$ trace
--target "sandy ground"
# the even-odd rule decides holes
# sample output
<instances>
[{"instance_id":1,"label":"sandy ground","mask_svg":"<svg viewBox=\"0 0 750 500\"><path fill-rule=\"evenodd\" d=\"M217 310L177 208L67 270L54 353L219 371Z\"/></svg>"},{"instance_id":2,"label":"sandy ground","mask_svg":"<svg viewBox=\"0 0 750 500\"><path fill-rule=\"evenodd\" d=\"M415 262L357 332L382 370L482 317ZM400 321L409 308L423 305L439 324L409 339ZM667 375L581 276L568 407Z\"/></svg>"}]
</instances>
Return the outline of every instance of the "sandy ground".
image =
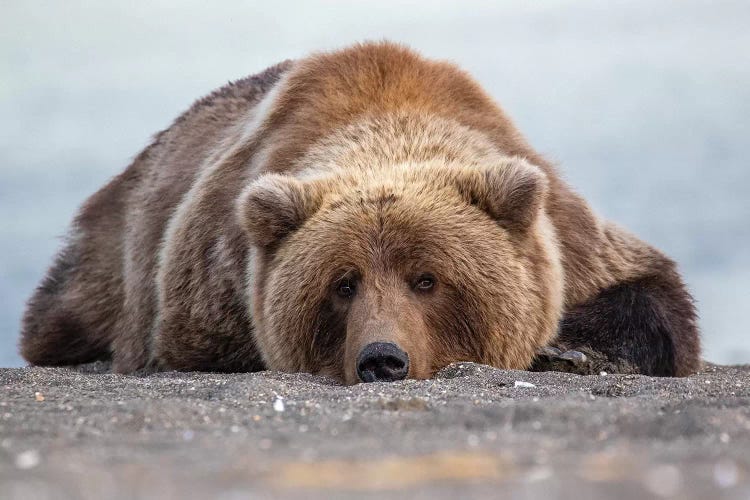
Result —
<instances>
[{"instance_id":1,"label":"sandy ground","mask_svg":"<svg viewBox=\"0 0 750 500\"><path fill-rule=\"evenodd\" d=\"M252 374L162 373L143 376L123 376L106 373L106 365L92 365L76 370L34 368L0 369L0 498L215 498L280 497L331 498L368 497L448 498L469 497L569 499L622 498L750 498L750 366L707 366L703 373L684 379L663 379L629 375L578 376L569 374L503 371L470 363L448 367L433 380L345 387L316 376L267 372Z\"/></svg>"}]
</instances>

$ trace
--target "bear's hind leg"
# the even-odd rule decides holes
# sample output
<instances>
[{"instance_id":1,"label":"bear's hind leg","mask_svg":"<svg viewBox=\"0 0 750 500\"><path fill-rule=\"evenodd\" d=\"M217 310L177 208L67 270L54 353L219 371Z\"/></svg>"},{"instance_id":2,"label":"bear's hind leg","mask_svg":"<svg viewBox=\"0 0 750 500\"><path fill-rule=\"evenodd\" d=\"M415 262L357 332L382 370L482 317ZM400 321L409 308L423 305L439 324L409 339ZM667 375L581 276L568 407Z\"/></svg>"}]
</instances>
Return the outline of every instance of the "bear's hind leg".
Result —
<instances>
[{"instance_id":1,"label":"bear's hind leg","mask_svg":"<svg viewBox=\"0 0 750 500\"><path fill-rule=\"evenodd\" d=\"M700 345L693 302L670 262L660 273L616 284L602 291L591 300L567 310L561 322L555 347L560 348L560 356L556 356L554 351L541 352L531 369L548 369L551 363L570 365L565 371L597 373L600 368L604 371L635 372L655 376L684 376L698 371L700 364ZM577 356L575 352L583 353L584 357Z\"/></svg>"},{"instance_id":2,"label":"bear's hind leg","mask_svg":"<svg viewBox=\"0 0 750 500\"><path fill-rule=\"evenodd\" d=\"M74 245L68 245L59 255L43 281L37 289L28 304L22 322L20 348L22 356L32 364L51 366L77 364L97 360L110 359L109 339L105 333L110 317L106 308L96 308L96 301L103 298L95 293L91 296L80 291L84 289L80 281L80 257ZM89 298L93 306L88 303Z\"/></svg>"}]
</instances>

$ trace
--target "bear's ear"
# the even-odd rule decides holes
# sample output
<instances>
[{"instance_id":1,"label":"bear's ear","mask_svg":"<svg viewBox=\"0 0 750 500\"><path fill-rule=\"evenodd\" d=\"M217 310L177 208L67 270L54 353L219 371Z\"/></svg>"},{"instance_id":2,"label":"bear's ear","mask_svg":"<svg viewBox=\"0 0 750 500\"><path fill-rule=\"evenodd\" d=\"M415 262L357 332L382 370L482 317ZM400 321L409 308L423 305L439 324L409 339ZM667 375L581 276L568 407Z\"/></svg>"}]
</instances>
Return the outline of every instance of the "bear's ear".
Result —
<instances>
[{"instance_id":1,"label":"bear's ear","mask_svg":"<svg viewBox=\"0 0 750 500\"><path fill-rule=\"evenodd\" d=\"M548 189L548 178L542 170L521 158L514 157L495 164L463 171L457 179L459 192L471 203L484 210L502 226L512 231L523 232L531 226L544 202Z\"/></svg>"},{"instance_id":2,"label":"bear's ear","mask_svg":"<svg viewBox=\"0 0 750 500\"><path fill-rule=\"evenodd\" d=\"M240 224L245 230L254 244L263 247L272 245L298 228L313 214L317 207L311 186L307 185L295 178L287 175L271 174L265 174L257 179L244 190L238 200L237 212Z\"/></svg>"}]
</instances>

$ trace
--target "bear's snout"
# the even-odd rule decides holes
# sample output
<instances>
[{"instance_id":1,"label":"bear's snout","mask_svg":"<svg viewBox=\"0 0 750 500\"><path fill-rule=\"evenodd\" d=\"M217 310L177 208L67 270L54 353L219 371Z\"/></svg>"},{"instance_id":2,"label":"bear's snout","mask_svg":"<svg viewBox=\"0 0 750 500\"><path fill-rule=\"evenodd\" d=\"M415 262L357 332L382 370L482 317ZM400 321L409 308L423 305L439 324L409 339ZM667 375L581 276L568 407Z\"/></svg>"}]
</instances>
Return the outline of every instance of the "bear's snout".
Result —
<instances>
[{"instance_id":1,"label":"bear's snout","mask_svg":"<svg viewBox=\"0 0 750 500\"><path fill-rule=\"evenodd\" d=\"M357 360L357 375L360 381L365 382L389 382L406 379L409 369L409 355L394 343L386 342L373 342L365 346L361 351Z\"/></svg>"}]
</instances>

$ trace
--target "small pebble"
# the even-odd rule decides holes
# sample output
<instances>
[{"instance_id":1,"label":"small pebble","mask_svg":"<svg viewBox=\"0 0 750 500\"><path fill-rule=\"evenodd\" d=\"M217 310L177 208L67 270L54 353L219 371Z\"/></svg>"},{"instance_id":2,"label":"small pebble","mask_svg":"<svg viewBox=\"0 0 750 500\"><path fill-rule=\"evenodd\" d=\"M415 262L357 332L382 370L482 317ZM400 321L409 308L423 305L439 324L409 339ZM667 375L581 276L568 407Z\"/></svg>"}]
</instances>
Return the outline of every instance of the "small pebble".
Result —
<instances>
[{"instance_id":1,"label":"small pebble","mask_svg":"<svg viewBox=\"0 0 750 500\"><path fill-rule=\"evenodd\" d=\"M36 401L41 402L45 400L45 399L44 395L40 392L35 392L35 399Z\"/></svg>"},{"instance_id":2,"label":"small pebble","mask_svg":"<svg viewBox=\"0 0 750 500\"><path fill-rule=\"evenodd\" d=\"M652 494L662 497L673 497L678 494L682 486L682 477L681 473L677 467L673 465L657 465L649 469L644 480L645 486Z\"/></svg>"},{"instance_id":3,"label":"small pebble","mask_svg":"<svg viewBox=\"0 0 750 500\"><path fill-rule=\"evenodd\" d=\"M267 450L271 448L272 446L272 441L269 439L264 438L260 440L258 445L261 450Z\"/></svg>"},{"instance_id":4,"label":"small pebble","mask_svg":"<svg viewBox=\"0 0 750 500\"><path fill-rule=\"evenodd\" d=\"M28 450L18 455L15 460L15 465L20 469L27 470L36 467L40 462L40 456L37 450Z\"/></svg>"},{"instance_id":5,"label":"small pebble","mask_svg":"<svg viewBox=\"0 0 750 500\"><path fill-rule=\"evenodd\" d=\"M550 467L546 466L534 466L525 474L524 479L529 482L536 482L545 481L554 475L553 471Z\"/></svg>"},{"instance_id":6,"label":"small pebble","mask_svg":"<svg viewBox=\"0 0 750 500\"><path fill-rule=\"evenodd\" d=\"M514 383L514 387L517 388L521 387L526 388L534 388L537 386L533 384L528 382L522 381L515 381Z\"/></svg>"},{"instance_id":7,"label":"small pebble","mask_svg":"<svg viewBox=\"0 0 750 500\"><path fill-rule=\"evenodd\" d=\"M282 412L285 410L285 406L282 398L281 397L277 397L273 404L273 407L276 412Z\"/></svg>"},{"instance_id":8,"label":"small pebble","mask_svg":"<svg viewBox=\"0 0 750 500\"><path fill-rule=\"evenodd\" d=\"M601 376L605 376L609 374L605 371L602 371L598 374Z\"/></svg>"},{"instance_id":9,"label":"small pebble","mask_svg":"<svg viewBox=\"0 0 750 500\"><path fill-rule=\"evenodd\" d=\"M722 488L731 488L737 484L739 477L739 473L737 465L732 460L723 460L715 464L713 477L717 485Z\"/></svg>"}]
</instances>

